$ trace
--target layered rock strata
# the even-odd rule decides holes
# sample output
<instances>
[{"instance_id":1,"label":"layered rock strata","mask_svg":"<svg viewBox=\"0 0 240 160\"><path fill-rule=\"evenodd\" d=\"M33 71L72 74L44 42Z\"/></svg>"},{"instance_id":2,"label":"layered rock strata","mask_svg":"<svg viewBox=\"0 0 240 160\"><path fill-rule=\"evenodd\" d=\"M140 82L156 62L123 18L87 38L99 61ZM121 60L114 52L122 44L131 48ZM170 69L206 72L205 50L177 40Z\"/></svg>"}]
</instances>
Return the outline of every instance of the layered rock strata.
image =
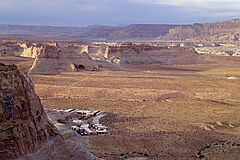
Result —
<instances>
[{"instance_id":1,"label":"layered rock strata","mask_svg":"<svg viewBox=\"0 0 240 160\"><path fill-rule=\"evenodd\" d=\"M0 159L14 159L30 153L34 152L38 149L45 143L59 135L59 133L52 123L50 122L38 97L35 93L33 84L30 78L25 74L20 72L15 65L7 65L0 63L0 128Z\"/></svg>"}]
</instances>

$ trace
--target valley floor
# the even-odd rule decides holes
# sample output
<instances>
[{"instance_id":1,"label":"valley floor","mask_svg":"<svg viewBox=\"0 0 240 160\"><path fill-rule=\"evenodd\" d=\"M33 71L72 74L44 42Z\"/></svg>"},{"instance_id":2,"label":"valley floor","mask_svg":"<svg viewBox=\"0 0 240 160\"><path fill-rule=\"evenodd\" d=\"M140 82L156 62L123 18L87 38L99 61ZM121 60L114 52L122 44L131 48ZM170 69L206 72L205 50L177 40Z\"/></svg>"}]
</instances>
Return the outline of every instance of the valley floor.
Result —
<instances>
[{"instance_id":1,"label":"valley floor","mask_svg":"<svg viewBox=\"0 0 240 160\"><path fill-rule=\"evenodd\" d=\"M204 158L211 159L238 159L240 156L240 109L240 91L239 93L240 80L231 80L227 77L240 77L240 68L236 66L234 68L217 66L191 65L186 66L179 66L163 67L159 70L141 71L108 71L96 72L64 73L53 76L36 75L32 77L35 84L36 91L45 106L50 108L63 109L73 108L99 110L109 113L101 122L110 128L110 135L101 137L91 137L90 142L92 152L100 158L109 159L125 159L139 157L146 157L150 159L200 159Z\"/></svg>"}]
</instances>

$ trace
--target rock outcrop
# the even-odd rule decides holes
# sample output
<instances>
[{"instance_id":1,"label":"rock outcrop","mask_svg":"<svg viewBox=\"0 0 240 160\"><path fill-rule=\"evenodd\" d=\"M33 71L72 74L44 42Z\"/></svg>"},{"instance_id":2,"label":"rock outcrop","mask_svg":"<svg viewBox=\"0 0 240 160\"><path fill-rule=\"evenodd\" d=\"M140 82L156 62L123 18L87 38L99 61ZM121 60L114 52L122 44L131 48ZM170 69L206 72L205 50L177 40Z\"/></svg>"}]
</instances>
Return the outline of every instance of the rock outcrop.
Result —
<instances>
[{"instance_id":1,"label":"rock outcrop","mask_svg":"<svg viewBox=\"0 0 240 160\"><path fill-rule=\"evenodd\" d=\"M90 56L86 53L80 53L77 55L69 55L68 52L62 52L64 51L58 48L59 47L49 45L45 45L41 50L39 55L35 60L31 69L29 73L32 74L57 74L63 72L75 72L79 70L93 70L97 69L97 67L94 63Z\"/></svg>"},{"instance_id":2,"label":"rock outcrop","mask_svg":"<svg viewBox=\"0 0 240 160\"><path fill-rule=\"evenodd\" d=\"M0 159L5 159L5 160L18 158L26 154L33 153L38 149L45 143L59 135L58 131L51 122L50 122L38 97L35 93L33 84L30 78L25 74L20 72L15 65L7 65L0 63L0 124Z\"/></svg>"},{"instance_id":3,"label":"rock outcrop","mask_svg":"<svg viewBox=\"0 0 240 160\"><path fill-rule=\"evenodd\" d=\"M71 72L75 71L75 69L72 65L71 67L71 62L66 59L60 58L60 53L56 46L52 46L46 45L41 50L39 55L35 60L31 68L29 73L34 74L56 74L64 71Z\"/></svg>"},{"instance_id":4,"label":"rock outcrop","mask_svg":"<svg viewBox=\"0 0 240 160\"><path fill-rule=\"evenodd\" d=\"M22 49L23 50L20 56L24 57L33 58L37 58L43 51L45 45L54 46L56 47L57 44L55 43L18 43L18 44Z\"/></svg>"},{"instance_id":5,"label":"rock outcrop","mask_svg":"<svg viewBox=\"0 0 240 160\"><path fill-rule=\"evenodd\" d=\"M185 40L190 39L210 41L227 41L225 42L232 41L238 41L240 38L239 34L240 30L240 19L233 19L235 20L231 20L222 22L208 23L202 24L184 25L173 28L170 29L168 34L167 34L161 38L164 40Z\"/></svg>"},{"instance_id":6,"label":"rock outcrop","mask_svg":"<svg viewBox=\"0 0 240 160\"><path fill-rule=\"evenodd\" d=\"M42 46L38 44L39 45L35 44L28 44L24 43L22 44L18 44L22 47L23 51L21 54L22 57L26 57L35 58L39 55L42 48Z\"/></svg>"},{"instance_id":7,"label":"rock outcrop","mask_svg":"<svg viewBox=\"0 0 240 160\"><path fill-rule=\"evenodd\" d=\"M130 45L117 46L113 46L109 47L109 51L108 55L110 60L111 58L113 62L114 61L119 60L119 63L123 65L126 64L138 65L147 64L152 64L173 65L183 65L199 63L204 63L196 53L193 49L186 47L159 47L144 45L132 45L128 44Z\"/></svg>"},{"instance_id":8,"label":"rock outcrop","mask_svg":"<svg viewBox=\"0 0 240 160\"><path fill-rule=\"evenodd\" d=\"M23 49L16 43L14 42L6 42L2 41L1 43L0 41L0 56L19 56L21 53Z\"/></svg>"},{"instance_id":9,"label":"rock outcrop","mask_svg":"<svg viewBox=\"0 0 240 160\"><path fill-rule=\"evenodd\" d=\"M64 159L72 160L95 160L98 158L90 153L90 149L88 139L84 138L67 128L59 132L53 123L53 117L49 115L50 121L38 97L35 93L33 84L30 78L26 75L18 70L15 65L6 65L0 62L0 160L11 160L15 159L22 160L66 160Z\"/></svg>"},{"instance_id":10,"label":"rock outcrop","mask_svg":"<svg viewBox=\"0 0 240 160\"><path fill-rule=\"evenodd\" d=\"M84 70L87 71L94 71L102 69L107 69L114 70L119 68L118 64L113 63L104 57L105 55L106 57L106 47L104 48L93 46L94 47L84 46L64 46L58 45L54 46L45 44L40 51L40 53L35 60L31 68L29 73L32 74L57 74L63 72L76 72ZM70 50L66 49L68 48L72 48ZM92 53L87 53L90 52Z\"/></svg>"}]
</instances>

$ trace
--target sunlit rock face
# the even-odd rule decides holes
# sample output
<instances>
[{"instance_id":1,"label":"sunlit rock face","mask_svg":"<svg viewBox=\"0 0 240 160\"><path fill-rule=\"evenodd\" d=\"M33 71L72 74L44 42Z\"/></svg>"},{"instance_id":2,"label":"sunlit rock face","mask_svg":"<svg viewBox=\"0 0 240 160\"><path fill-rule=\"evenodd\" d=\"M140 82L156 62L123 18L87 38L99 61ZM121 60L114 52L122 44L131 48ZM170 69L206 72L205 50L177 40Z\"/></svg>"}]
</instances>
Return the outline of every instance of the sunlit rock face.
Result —
<instances>
[{"instance_id":1,"label":"sunlit rock face","mask_svg":"<svg viewBox=\"0 0 240 160\"><path fill-rule=\"evenodd\" d=\"M94 64L94 62L88 54L84 52L84 53L75 54L71 55L71 54L63 50L60 47L48 45L46 45L42 47L42 48L39 55L38 56L35 60L31 68L29 73L32 74L57 74L63 72L76 72L79 70L92 70L97 69L97 65Z\"/></svg>"},{"instance_id":2,"label":"sunlit rock face","mask_svg":"<svg viewBox=\"0 0 240 160\"><path fill-rule=\"evenodd\" d=\"M228 42L230 41L235 42L239 41L240 21L239 19L234 19L232 20L220 22L210 23L201 24L185 25L184 25L176 27L170 29L168 33L161 37L162 40L190 40L188 39L194 40L209 41L214 42L212 41Z\"/></svg>"},{"instance_id":3,"label":"sunlit rock face","mask_svg":"<svg viewBox=\"0 0 240 160\"><path fill-rule=\"evenodd\" d=\"M51 139L59 135L58 131L56 129L50 122L37 95L35 93L33 84L30 78L26 75L22 73L18 70L16 66L12 65L7 65L0 63L0 159L14 159L26 154L31 153L35 151L41 147L41 145L47 142Z\"/></svg>"},{"instance_id":4,"label":"sunlit rock face","mask_svg":"<svg viewBox=\"0 0 240 160\"><path fill-rule=\"evenodd\" d=\"M48 43L44 44L46 43L18 43L18 45L22 48L22 52L20 56L25 57L34 58L38 57L41 53L44 46L47 44L49 45L50 46L56 46L56 43L54 43L50 42L52 43Z\"/></svg>"},{"instance_id":5,"label":"sunlit rock face","mask_svg":"<svg viewBox=\"0 0 240 160\"><path fill-rule=\"evenodd\" d=\"M20 56L25 57L36 58L40 53L40 49L41 51L42 47L41 45L33 44L29 44L23 43L18 45L21 46L23 50Z\"/></svg>"}]
</instances>

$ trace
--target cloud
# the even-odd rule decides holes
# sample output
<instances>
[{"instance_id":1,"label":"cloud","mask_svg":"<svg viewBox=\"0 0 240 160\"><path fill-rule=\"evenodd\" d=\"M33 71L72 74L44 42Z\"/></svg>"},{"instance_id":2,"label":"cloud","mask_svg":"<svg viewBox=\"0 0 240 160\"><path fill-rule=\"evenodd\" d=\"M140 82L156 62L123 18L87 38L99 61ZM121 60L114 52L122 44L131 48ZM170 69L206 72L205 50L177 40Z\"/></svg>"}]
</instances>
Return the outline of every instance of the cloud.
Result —
<instances>
[{"instance_id":1,"label":"cloud","mask_svg":"<svg viewBox=\"0 0 240 160\"><path fill-rule=\"evenodd\" d=\"M117 24L142 23L181 23L204 22L229 19L232 18L237 18L240 14L240 0L0 0L0 23L21 24L66 25L77 25L75 26L94 24Z\"/></svg>"},{"instance_id":2,"label":"cloud","mask_svg":"<svg viewBox=\"0 0 240 160\"><path fill-rule=\"evenodd\" d=\"M100 0L102 1L94 0L0 0L0 9L5 10L5 9L11 11L25 9L25 11L33 9L37 12L44 11L49 10L47 11L56 10L62 10L63 12L67 10L68 9L82 11L95 11L104 7L104 2L109 1L107 0Z\"/></svg>"},{"instance_id":3,"label":"cloud","mask_svg":"<svg viewBox=\"0 0 240 160\"><path fill-rule=\"evenodd\" d=\"M0 0L0 23L5 24L30 24L49 25L47 24L54 25L79 25L92 24L97 19L96 17L101 15L109 6L109 0Z\"/></svg>"},{"instance_id":4,"label":"cloud","mask_svg":"<svg viewBox=\"0 0 240 160\"><path fill-rule=\"evenodd\" d=\"M162 6L168 6L182 9L186 11L187 12L198 12L198 14L207 15L211 17L212 16L224 17L229 16L240 16L240 0L132 0L132 2L136 3L140 3L146 5L152 5L157 6L155 5Z\"/></svg>"},{"instance_id":5,"label":"cloud","mask_svg":"<svg viewBox=\"0 0 240 160\"><path fill-rule=\"evenodd\" d=\"M209 8L215 9L218 8L225 8L225 9L230 7L232 9L240 9L240 1L238 0L131 0L138 3L152 4L155 5L169 5L173 6L188 7L192 7Z\"/></svg>"}]
</instances>

